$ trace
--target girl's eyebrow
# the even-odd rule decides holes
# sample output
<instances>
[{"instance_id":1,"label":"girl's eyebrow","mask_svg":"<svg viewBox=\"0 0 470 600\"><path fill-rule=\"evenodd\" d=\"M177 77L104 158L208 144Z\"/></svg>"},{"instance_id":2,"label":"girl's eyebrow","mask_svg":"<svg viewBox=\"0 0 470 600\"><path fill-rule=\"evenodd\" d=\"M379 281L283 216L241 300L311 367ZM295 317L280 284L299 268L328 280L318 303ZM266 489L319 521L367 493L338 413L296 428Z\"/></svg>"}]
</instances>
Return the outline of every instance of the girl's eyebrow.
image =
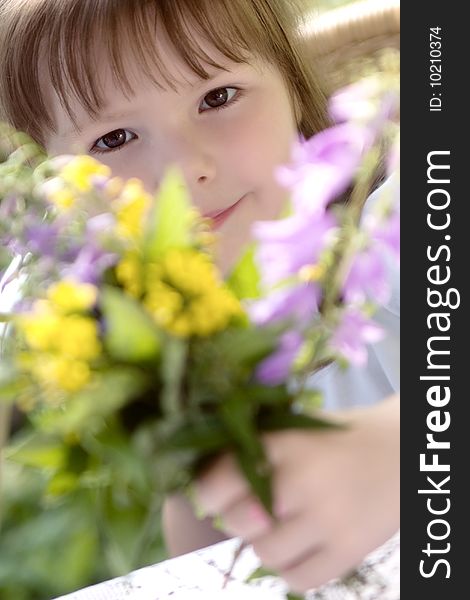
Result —
<instances>
[{"instance_id":1,"label":"girl's eyebrow","mask_svg":"<svg viewBox=\"0 0 470 600\"><path fill-rule=\"evenodd\" d=\"M57 135L58 139L71 138L76 138L86 130L87 126L91 126L93 124L112 122L118 120L128 118L136 114L139 111L133 110L128 111L111 113L102 113L98 110L96 118L90 120L85 124L78 124L74 127L68 129L64 132Z\"/></svg>"},{"instance_id":2,"label":"girl's eyebrow","mask_svg":"<svg viewBox=\"0 0 470 600\"><path fill-rule=\"evenodd\" d=\"M122 119L126 119L136 115L139 111L135 110L112 112L103 112L106 110L104 107L103 111L97 111L96 117L83 124L77 123L76 127L72 127L64 132L57 135L58 139L67 139L65 138L75 139L94 124L99 122L100 125L117 121ZM214 70L210 77L206 79L199 77L194 81L186 81L181 92L191 89L199 89L209 85L224 74L229 75L234 74L234 69L227 69L219 68Z\"/></svg>"}]
</instances>

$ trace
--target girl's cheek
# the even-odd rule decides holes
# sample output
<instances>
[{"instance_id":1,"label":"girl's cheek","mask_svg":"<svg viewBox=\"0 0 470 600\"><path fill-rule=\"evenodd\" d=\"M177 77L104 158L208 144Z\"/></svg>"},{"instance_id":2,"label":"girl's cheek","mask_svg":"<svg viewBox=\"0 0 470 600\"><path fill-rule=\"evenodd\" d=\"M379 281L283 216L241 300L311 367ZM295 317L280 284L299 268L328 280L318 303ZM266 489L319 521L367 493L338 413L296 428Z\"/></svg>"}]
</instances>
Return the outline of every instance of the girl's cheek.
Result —
<instances>
[{"instance_id":1,"label":"girl's cheek","mask_svg":"<svg viewBox=\"0 0 470 600\"><path fill-rule=\"evenodd\" d=\"M145 152L145 148L132 148L132 144L129 144L129 149L118 151L109 155L100 155L96 157L110 167L114 176L119 176L126 180L135 177L141 179L145 188L152 193L154 192L158 181L161 175L159 167L160 163L155 152Z\"/></svg>"}]
</instances>

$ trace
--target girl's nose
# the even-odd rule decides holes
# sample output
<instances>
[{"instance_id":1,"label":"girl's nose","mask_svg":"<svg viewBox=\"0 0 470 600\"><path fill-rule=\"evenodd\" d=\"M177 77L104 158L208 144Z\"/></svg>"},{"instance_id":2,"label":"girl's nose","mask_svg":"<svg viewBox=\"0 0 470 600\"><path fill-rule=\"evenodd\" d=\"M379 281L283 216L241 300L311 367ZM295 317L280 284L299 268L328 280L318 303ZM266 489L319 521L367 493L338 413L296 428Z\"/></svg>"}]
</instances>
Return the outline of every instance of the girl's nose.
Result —
<instances>
[{"instance_id":1,"label":"girl's nose","mask_svg":"<svg viewBox=\"0 0 470 600\"><path fill-rule=\"evenodd\" d=\"M182 134L176 136L168 143L167 152L167 163L176 164L182 171L184 177L192 192L196 192L202 188L206 189L215 180L217 172L215 154L210 145L206 143L188 130Z\"/></svg>"},{"instance_id":2,"label":"girl's nose","mask_svg":"<svg viewBox=\"0 0 470 600\"><path fill-rule=\"evenodd\" d=\"M214 163L209 156L204 156L202 155L181 163L182 170L187 183L191 186L203 186L207 187L215 178L216 171Z\"/></svg>"}]
</instances>

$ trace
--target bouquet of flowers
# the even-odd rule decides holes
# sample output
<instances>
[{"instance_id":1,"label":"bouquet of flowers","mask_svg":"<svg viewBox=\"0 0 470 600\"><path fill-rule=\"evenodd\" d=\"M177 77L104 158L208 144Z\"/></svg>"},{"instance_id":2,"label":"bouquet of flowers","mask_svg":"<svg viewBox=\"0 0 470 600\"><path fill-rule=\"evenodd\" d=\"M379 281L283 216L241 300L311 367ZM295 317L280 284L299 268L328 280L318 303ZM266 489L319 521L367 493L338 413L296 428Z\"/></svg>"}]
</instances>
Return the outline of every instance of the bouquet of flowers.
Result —
<instances>
[{"instance_id":1,"label":"bouquet of flowers","mask_svg":"<svg viewBox=\"0 0 470 600\"><path fill-rule=\"evenodd\" d=\"M333 98L331 108L337 125L295 145L291 164L279 167L276 177L291 190L291 203L284 218L254 225L254 241L225 281L214 263L215 236L209 220L201 218L193 208L183 179L175 167L169 170L153 198L136 179L124 181L111 175L108 168L87 156L47 158L26 137L4 128L0 134L0 234L4 271L2 289L16 289L17 300L0 314L1 339L0 396L3 407L16 405L25 421L4 452L7 460L38 469L44 502L63 505L86 496L87 508L97 516L98 539L87 539L88 553L103 547L113 575L142 565L158 532L158 515L165 493L186 490L210 460L225 450L233 452L247 481L268 512L272 513L271 470L260 439L263 432L289 428L336 427L315 413L322 397L308 385L309 375L333 360L361 365L367 360L366 344L380 339L384 333L372 318L375 306L388 298L387 261L397 257L399 229L398 185L392 185L365 219L360 217L386 140L389 150L385 167L389 172L397 168L396 91L377 78L344 90ZM126 527L138 532L124 560L119 553L119 532L109 547L106 535ZM131 515L126 521L116 515L121 511ZM337 202L348 191L348 201Z\"/></svg>"}]
</instances>

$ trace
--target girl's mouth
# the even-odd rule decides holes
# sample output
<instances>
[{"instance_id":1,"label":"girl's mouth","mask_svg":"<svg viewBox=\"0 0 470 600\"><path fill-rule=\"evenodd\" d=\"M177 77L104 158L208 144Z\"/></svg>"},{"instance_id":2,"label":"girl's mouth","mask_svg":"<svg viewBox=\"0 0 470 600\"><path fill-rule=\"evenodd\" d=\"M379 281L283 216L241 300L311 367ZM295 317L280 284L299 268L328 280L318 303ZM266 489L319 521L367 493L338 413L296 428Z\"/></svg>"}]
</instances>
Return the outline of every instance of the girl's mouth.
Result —
<instances>
[{"instance_id":1,"label":"girl's mouth","mask_svg":"<svg viewBox=\"0 0 470 600\"><path fill-rule=\"evenodd\" d=\"M227 208L220 210L212 211L204 214L203 216L211 220L212 222L212 228L216 230L220 228L222 225L236 209L241 203L245 196L243 196L232 205Z\"/></svg>"}]
</instances>

